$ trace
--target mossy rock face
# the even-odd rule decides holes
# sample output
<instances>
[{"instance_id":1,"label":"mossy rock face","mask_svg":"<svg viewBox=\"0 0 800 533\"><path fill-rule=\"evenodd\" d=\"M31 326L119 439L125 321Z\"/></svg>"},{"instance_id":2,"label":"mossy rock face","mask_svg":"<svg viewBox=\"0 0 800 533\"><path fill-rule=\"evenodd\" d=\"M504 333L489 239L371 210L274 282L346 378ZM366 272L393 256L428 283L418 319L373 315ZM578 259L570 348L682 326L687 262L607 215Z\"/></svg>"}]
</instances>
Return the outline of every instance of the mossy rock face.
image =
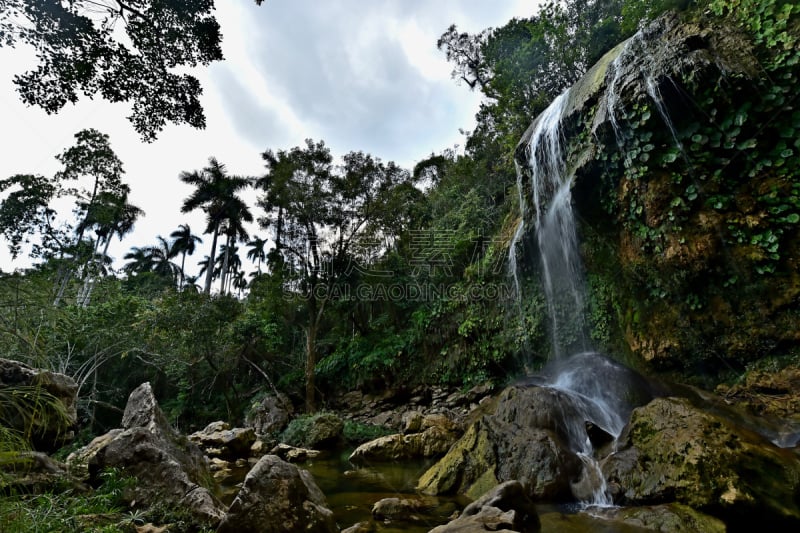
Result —
<instances>
[{"instance_id":1,"label":"mossy rock face","mask_svg":"<svg viewBox=\"0 0 800 533\"><path fill-rule=\"evenodd\" d=\"M800 525L800 461L793 451L778 448L750 433L735 428L723 419L697 409L684 399L660 398L643 407L636 409L621 441L621 449L604 461L603 471L619 503L631 505L676 501L730 520L738 520L744 517L758 517L764 523Z\"/></svg>"},{"instance_id":2,"label":"mossy rock face","mask_svg":"<svg viewBox=\"0 0 800 533\"><path fill-rule=\"evenodd\" d=\"M569 411L570 405L563 394L553 390L539 387L510 387L501 393L492 412L486 414L469 426L462 438L455 443L447 454L420 478L418 489L427 494L464 494L474 499L503 481L519 480L523 485L529 498L539 501L559 501L572 499L570 481L579 477L582 468L580 459L566 446L562 411Z\"/></svg>"}]
</instances>

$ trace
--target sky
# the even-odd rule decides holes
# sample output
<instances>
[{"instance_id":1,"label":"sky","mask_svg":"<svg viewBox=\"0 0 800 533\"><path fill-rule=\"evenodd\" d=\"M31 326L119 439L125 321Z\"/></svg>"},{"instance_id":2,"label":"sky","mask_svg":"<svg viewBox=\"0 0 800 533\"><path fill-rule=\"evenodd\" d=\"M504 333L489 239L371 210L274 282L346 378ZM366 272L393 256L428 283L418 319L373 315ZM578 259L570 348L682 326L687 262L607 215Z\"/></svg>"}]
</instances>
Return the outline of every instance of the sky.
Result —
<instances>
[{"instance_id":1,"label":"sky","mask_svg":"<svg viewBox=\"0 0 800 533\"><path fill-rule=\"evenodd\" d=\"M230 174L255 176L263 174L262 152L300 146L306 138L325 141L336 157L351 151L362 151L409 168L432 153L465 144L459 129L472 130L480 96L449 77L452 67L436 47L437 38L452 24L471 33L505 24L510 18L534 15L539 0L268 0L259 7L251 0L217 0L216 17L222 29L224 61L194 70L205 91L201 99L208 123L205 130L169 124L154 143L143 143L127 119L130 106L85 98L53 115L23 104L14 89L12 77L36 66L34 54L25 48L0 48L0 180L19 173L51 176L61 167L55 156L74 143L74 133L91 127L109 135L112 147L124 164L126 181L131 187L130 201L146 212L123 242L113 241L108 251L120 269L123 255L133 246L155 245L157 235L167 236L185 222L199 235L205 227L202 213L180 214L180 205L192 189L178 180L179 173L203 168L212 155L225 164ZM31 265L25 257L12 262L5 241L0 237L0 269L7 271ZM207 235L197 253L187 260L187 273L191 273L211 245ZM257 217L256 191L249 191L244 196ZM250 235L268 236L253 226Z\"/></svg>"}]
</instances>

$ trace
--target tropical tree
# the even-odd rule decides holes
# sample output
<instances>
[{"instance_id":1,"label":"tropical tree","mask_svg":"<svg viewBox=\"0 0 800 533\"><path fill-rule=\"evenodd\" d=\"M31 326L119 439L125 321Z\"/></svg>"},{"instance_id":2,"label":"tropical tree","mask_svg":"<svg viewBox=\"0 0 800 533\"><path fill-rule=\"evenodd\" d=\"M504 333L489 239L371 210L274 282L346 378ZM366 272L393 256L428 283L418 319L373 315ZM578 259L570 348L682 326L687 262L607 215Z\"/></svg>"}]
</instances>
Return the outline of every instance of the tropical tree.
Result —
<instances>
[{"instance_id":1,"label":"tropical tree","mask_svg":"<svg viewBox=\"0 0 800 533\"><path fill-rule=\"evenodd\" d=\"M131 249L123 258L128 261L123 267L123 271L130 275L134 275L152 271L153 258L148 247L132 247Z\"/></svg>"},{"instance_id":2,"label":"tropical tree","mask_svg":"<svg viewBox=\"0 0 800 533\"><path fill-rule=\"evenodd\" d=\"M183 288L185 281L185 261L187 255L191 256L195 252L197 244L202 243L202 240L199 236L192 234L189 224L181 224L178 229L172 232L170 236L174 240L172 245L174 251L181 254L180 275L180 288Z\"/></svg>"},{"instance_id":3,"label":"tropical tree","mask_svg":"<svg viewBox=\"0 0 800 533\"><path fill-rule=\"evenodd\" d=\"M214 265L219 234L224 222L232 222L231 227L237 228L237 215L242 214L247 205L235 194L251 184L247 178L228 175L225 166L212 157L208 166L198 171L184 172L179 176L183 182L196 187L191 195L185 199L181 209L184 214L201 208L206 214L207 226L206 233L212 233L211 253L208 264ZM209 295L214 271L207 268L204 292ZM230 234L226 232L226 236L230 241Z\"/></svg>"},{"instance_id":4,"label":"tropical tree","mask_svg":"<svg viewBox=\"0 0 800 533\"><path fill-rule=\"evenodd\" d=\"M289 268L292 272L286 277L305 308L305 392L306 410L314 411L316 403L315 367L318 361L317 341L325 313L336 294L335 287L353 271L357 248L361 252L370 247L381 249L375 244L385 225L388 206L397 188L412 181L409 173L392 163L385 164L369 155L359 152L352 152L342 157L342 166L334 167L332 154L322 141L316 143L309 139L304 147L296 147L288 151L266 151L263 155L268 173L256 182L263 192L258 202L266 214L259 221L262 228L272 230L275 249L271 257L273 271Z\"/></svg>"},{"instance_id":5,"label":"tropical tree","mask_svg":"<svg viewBox=\"0 0 800 533\"><path fill-rule=\"evenodd\" d=\"M108 249L113 236L117 235L120 240L133 229L134 223L144 212L138 207L128 203L129 186L123 184L122 192L118 194L106 191L99 193L82 224L88 227L92 227L97 236L93 256L93 260L89 263L83 286L77 300L78 305L85 307L90 303L92 293L98 274L105 274L104 266L112 263L108 255ZM99 253L100 242L104 242L104 249Z\"/></svg>"},{"instance_id":6,"label":"tropical tree","mask_svg":"<svg viewBox=\"0 0 800 533\"><path fill-rule=\"evenodd\" d=\"M157 237L158 244L154 246L150 246L146 248L146 252L149 256L151 261L151 271L160 276L176 281L179 278L180 268L170 260L177 255L177 252L169 241L161 236Z\"/></svg>"},{"instance_id":7,"label":"tropical tree","mask_svg":"<svg viewBox=\"0 0 800 533\"><path fill-rule=\"evenodd\" d=\"M259 237L254 237L253 240L249 241L246 245L249 249L246 256L251 261L257 262L257 275L261 275L261 268L262 262L266 260L266 246L268 241Z\"/></svg>"}]
</instances>

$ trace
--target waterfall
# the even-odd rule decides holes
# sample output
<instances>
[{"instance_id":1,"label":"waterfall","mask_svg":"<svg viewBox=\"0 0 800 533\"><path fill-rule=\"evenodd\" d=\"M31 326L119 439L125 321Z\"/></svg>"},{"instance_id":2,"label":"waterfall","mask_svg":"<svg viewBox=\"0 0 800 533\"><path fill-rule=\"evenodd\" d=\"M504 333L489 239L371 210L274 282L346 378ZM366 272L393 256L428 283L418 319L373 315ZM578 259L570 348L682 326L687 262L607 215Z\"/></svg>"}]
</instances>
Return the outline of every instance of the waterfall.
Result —
<instances>
[{"instance_id":1,"label":"waterfall","mask_svg":"<svg viewBox=\"0 0 800 533\"><path fill-rule=\"evenodd\" d=\"M515 294L519 307L521 317L521 300L522 296L518 268L517 257L518 247L524 234L525 226L525 219L527 212L526 204L523 193L522 170L518 162L515 160L516 179L520 216L520 220L515 231L509 247L508 266L509 275L513 282Z\"/></svg>"},{"instance_id":2,"label":"waterfall","mask_svg":"<svg viewBox=\"0 0 800 533\"><path fill-rule=\"evenodd\" d=\"M557 359L574 352L588 350L584 314L584 290L582 267L578 251L577 233L571 199L572 176L567 173L562 144L561 118L570 94L568 89L554 100L540 116L531 137L529 146L532 196L535 209L536 235L541 259L543 283L550 323L552 357Z\"/></svg>"}]
</instances>

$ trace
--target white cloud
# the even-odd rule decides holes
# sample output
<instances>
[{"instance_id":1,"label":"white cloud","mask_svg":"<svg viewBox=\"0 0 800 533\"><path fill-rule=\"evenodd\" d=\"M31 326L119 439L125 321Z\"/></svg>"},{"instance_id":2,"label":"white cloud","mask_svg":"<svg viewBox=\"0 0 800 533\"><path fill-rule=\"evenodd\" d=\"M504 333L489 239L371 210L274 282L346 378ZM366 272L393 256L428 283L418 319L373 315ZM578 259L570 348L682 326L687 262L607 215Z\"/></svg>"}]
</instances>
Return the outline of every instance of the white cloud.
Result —
<instances>
[{"instance_id":1,"label":"white cloud","mask_svg":"<svg viewBox=\"0 0 800 533\"><path fill-rule=\"evenodd\" d=\"M452 22L469 32L503 24L513 16L530 16L538 1L434 0L343 0L336 2L274 0L257 7L253 2L218 2L217 13L222 29L226 61L196 72L204 88L203 103L207 117L207 129L201 132L185 126L168 126L155 143L142 144L126 119L128 106L85 99L53 116L22 104L13 89L10 77L35 65L33 55L27 50L0 49L0 104L2 111L0 178L23 172L51 175L60 167L54 156L72 144L74 133L90 126L110 135L116 153L123 160L132 189L131 200L148 213L123 244L114 243L109 252L119 260L130 247L154 244L156 235L166 236L187 220L197 233L205 226L201 215L181 215L180 204L191 190L177 179L181 171L202 168L213 154L235 174L256 175L263 169L260 153L267 148L280 149L299 145L307 137L324 140L337 155L352 150L362 150L409 167L428 154L463 142L458 128L471 129L479 97L449 79L450 67L436 48L436 41ZM0 243L0 267L6 270L23 264L10 264L4 243ZM192 265L207 252L210 239L191 261ZM255 192L247 199L254 206Z\"/></svg>"}]
</instances>

